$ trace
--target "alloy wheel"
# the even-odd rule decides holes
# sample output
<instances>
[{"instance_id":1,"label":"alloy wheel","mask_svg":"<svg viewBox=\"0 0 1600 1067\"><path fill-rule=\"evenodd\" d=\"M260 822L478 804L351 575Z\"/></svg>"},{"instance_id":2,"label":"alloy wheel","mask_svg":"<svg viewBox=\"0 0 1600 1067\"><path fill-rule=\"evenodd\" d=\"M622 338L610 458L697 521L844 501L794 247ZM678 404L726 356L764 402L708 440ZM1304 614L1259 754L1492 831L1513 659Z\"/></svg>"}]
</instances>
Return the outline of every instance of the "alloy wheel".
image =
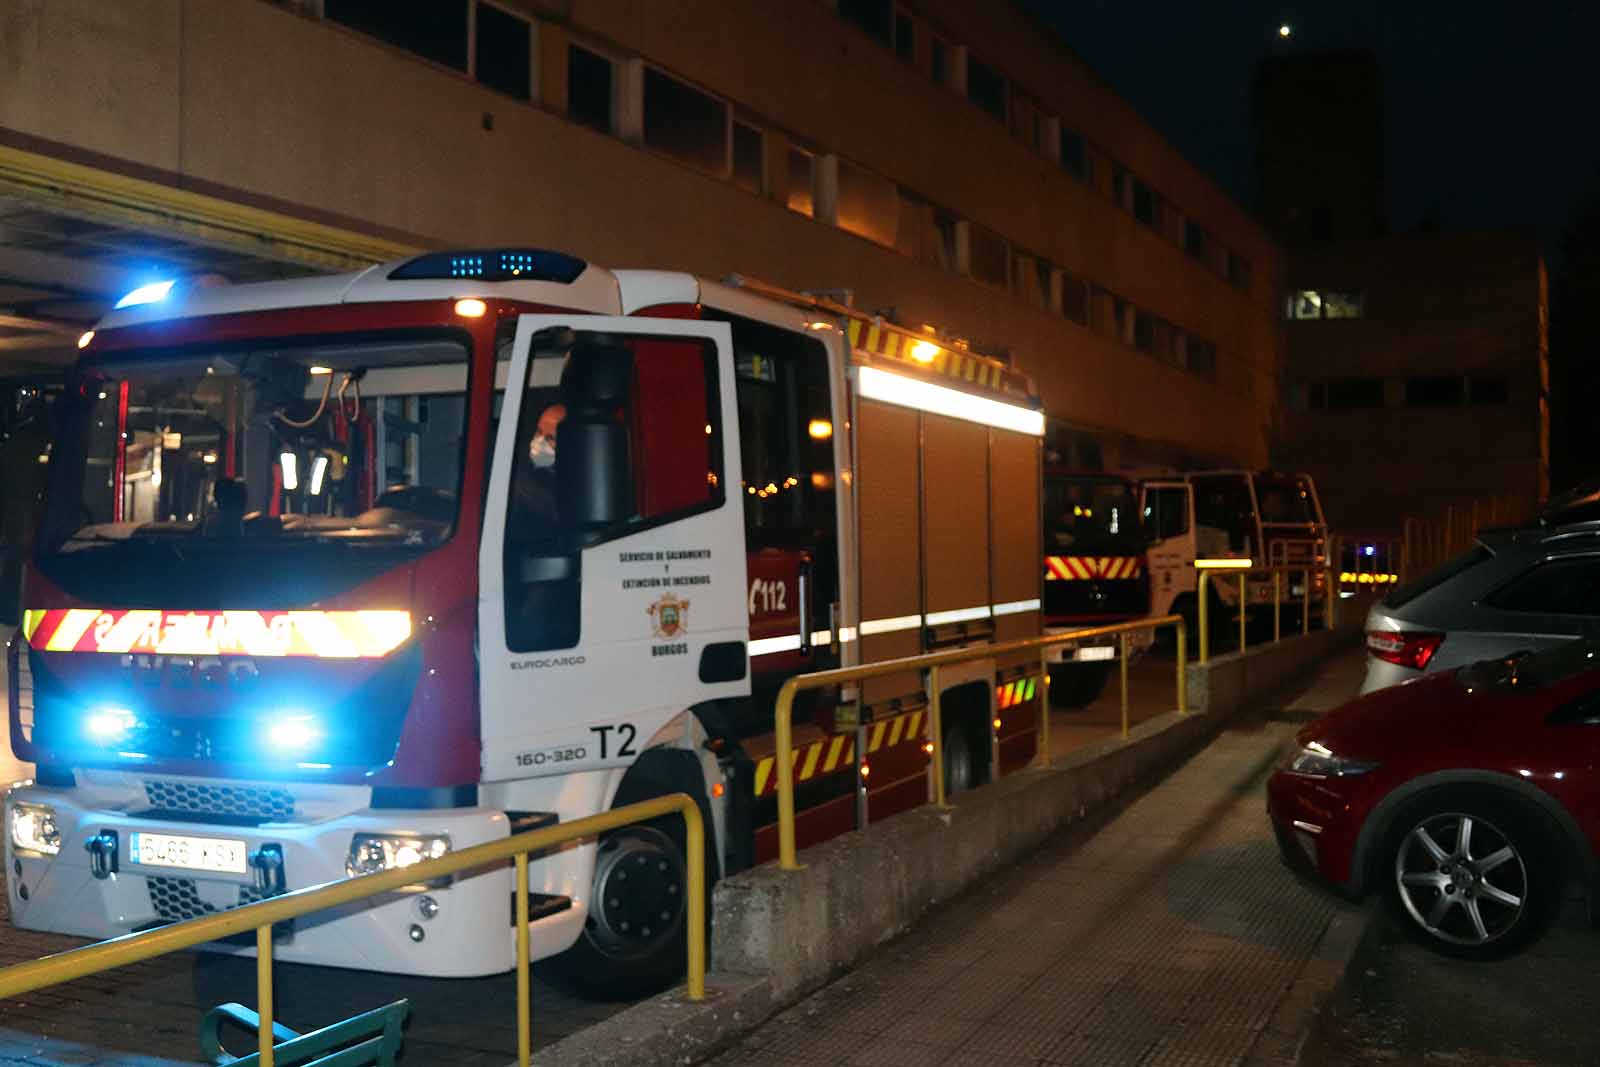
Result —
<instances>
[{"instance_id":1,"label":"alloy wheel","mask_svg":"<svg viewBox=\"0 0 1600 1067\"><path fill-rule=\"evenodd\" d=\"M1411 917L1431 936L1457 946L1483 946L1500 938L1515 926L1528 906L1529 877L1524 858L1514 841L1494 824L1478 816L1457 812L1435 814L1419 822L1405 835L1396 854L1394 874L1399 896Z\"/></svg>"}]
</instances>

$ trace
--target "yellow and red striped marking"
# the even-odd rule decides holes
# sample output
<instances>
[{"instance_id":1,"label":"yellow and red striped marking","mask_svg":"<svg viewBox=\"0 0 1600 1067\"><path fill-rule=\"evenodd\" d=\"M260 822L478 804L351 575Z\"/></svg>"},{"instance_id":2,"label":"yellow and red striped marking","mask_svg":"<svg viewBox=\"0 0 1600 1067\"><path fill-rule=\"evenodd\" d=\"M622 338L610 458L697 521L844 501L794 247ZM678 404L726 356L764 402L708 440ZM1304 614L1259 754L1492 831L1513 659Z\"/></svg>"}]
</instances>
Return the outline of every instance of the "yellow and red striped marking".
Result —
<instances>
[{"instance_id":1,"label":"yellow and red striped marking","mask_svg":"<svg viewBox=\"0 0 1600 1067\"><path fill-rule=\"evenodd\" d=\"M1098 556L1046 556L1045 561L1045 580L1133 579L1143 575L1143 563L1141 557L1133 556L1118 557Z\"/></svg>"},{"instance_id":2,"label":"yellow and red striped marking","mask_svg":"<svg viewBox=\"0 0 1600 1067\"><path fill-rule=\"evenodd\" d=\"M903 363L920 370L978 385L992 390L1027 395L1030 391L1024 380L997 361L947 346L932 335L925 336L852 317L847 323L847 333L853 348Z\"/></svg>"},{"instance_id":3,"label":"yellow and red striped marking","mask_svg":"<svg viewBox=\"0 0 1600 1067\"><path fill-rule=\"evenodd\" d=\"M91 609L28 610L24 613L23 632L30 645L39 651L208 656L227 655L353 659L383 657L409 639L412 631L410 612L390 610L356 611L209 611L105 610Z\"/></svg>"},{"instance_id":4,"label":"yellow and red striped marking","mask_svg":"<svg viewBox=\"0 0 1600 1067\"><path fill-rule=\"evenodd\" d=\"M849 768L855 759L855 732L835 734L796 748L790 753L796 783ZM867 728L867 751L869 755L883 748L919 739L924 711L916 710L871 723ZM754 793L757 797L776 791L775 756L768 755L757 762Z\"/></svg>"}]
</instances>

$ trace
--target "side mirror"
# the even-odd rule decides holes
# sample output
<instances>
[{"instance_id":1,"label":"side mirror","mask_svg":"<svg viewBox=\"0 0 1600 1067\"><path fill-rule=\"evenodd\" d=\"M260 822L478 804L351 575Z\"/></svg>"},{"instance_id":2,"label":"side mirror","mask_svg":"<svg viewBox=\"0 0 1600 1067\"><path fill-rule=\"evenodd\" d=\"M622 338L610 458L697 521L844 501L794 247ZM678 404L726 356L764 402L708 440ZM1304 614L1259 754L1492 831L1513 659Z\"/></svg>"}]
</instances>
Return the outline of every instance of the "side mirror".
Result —
<instances>
[{"instance_id":1,"label":"side mirror","mask_svg":"<svg viewBox=\"0 0 1600 1067\"><path fill-rule=\"evenodd\" d=\"M625 348L610 344L581 343L574 347L560 385L567 412L557 431L557 476L564 524L581 540L634 515L633 482L629 427L626 416L633 376L632 356Z\"/></svg>"}]
</instances>

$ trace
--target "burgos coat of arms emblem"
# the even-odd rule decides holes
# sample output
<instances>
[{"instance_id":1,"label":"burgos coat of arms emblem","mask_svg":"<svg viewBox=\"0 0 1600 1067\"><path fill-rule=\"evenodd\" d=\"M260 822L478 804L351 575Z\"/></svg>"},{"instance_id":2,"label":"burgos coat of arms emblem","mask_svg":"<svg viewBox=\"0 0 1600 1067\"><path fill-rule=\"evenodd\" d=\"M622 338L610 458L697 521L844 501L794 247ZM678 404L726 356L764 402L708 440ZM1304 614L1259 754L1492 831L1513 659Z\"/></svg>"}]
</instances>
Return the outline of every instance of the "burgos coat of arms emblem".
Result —
<instances>
[{"instance_id":1,"label":"burgos coat of arms emblem","mask_svg":"<svg viewBox=\"0 0 1600 1067\"><path fill-rule=\"evenodd\" d=\"M687 629L687 613L690 602L686 599L680 599L667 592L658 601L650 605L647 610L650 616L654 636L661 639L670 639L681 635Z\"/></svg>"}]
</instances>

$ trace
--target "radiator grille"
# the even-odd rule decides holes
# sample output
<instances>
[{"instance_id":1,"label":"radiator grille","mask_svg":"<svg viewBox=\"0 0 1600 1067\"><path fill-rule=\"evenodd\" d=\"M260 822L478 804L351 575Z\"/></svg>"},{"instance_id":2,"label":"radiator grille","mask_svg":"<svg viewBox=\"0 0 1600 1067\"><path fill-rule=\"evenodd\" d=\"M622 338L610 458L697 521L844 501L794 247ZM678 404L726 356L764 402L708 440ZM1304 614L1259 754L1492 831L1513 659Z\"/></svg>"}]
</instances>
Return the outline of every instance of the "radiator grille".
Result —
<instances>
[{"instance_id":1,"label":"radiator grille","mask_svg":"<svg viewBox=\"0 0 1600 1067\"><path fill-rule=\"evenodd\" d=\"M178 922L257 902L265 898L252 885L240 885L237 890L237 904L220 909L200 897L195 880L184 878L151 877L146 878L152 908L159 918L167 922Z\"/></svg>"},{"instance_id":2,"label":"radiator grille","mask_svg":"<svg viewBox=\"0 0 1600 1067\"><path fill-rule=\"evenodd\" d=\"M294 814L295 798L288 790L280 788L224 785L173 781L147 780L143 783L150 806L165 812L189 813L214 817L253 819L274 822L288 821Z\"/></svg>"}]
</instances>

